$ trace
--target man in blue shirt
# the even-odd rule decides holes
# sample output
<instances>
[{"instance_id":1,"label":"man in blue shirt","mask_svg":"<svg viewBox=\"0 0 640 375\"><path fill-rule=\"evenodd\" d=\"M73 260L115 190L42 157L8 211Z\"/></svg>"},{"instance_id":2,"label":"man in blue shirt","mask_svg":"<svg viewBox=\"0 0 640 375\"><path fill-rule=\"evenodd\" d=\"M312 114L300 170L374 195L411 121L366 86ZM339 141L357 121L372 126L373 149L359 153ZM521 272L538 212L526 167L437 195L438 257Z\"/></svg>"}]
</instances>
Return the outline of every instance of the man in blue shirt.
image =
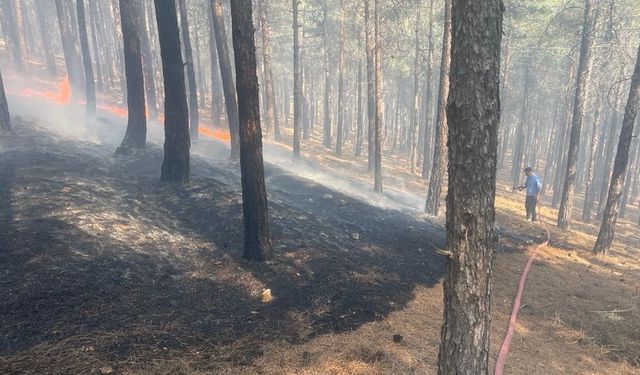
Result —
<instances>
[{"instance_id":1,"label":"man in blue shirt","mask_svg":"<svg viewBox=\"0 0 640 375\"><path fill-rule=\"evenodd\" d=\"M537 218L536 207L540 200L540 191L542 187L542 183L540 178L534 173L532 167L527 167L524 171L527 178L525 184L518 187L518 190L521 191L525 189L527 194L525 203L526 213L526 217L527 221L537 222Z\"/></svg>"}]
</instances>

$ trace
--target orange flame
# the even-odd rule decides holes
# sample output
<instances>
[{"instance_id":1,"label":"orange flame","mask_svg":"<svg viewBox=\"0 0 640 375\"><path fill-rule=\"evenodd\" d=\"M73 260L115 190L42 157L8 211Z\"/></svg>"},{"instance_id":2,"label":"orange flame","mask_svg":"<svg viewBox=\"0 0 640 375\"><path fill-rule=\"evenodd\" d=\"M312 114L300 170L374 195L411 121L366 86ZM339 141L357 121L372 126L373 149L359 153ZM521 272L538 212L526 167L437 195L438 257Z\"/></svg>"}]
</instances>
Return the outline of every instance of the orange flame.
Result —
<instances>
[{"instance_id":1,"label":"orange flame","mask_svg":"<svg viewBox=\"0 0 640 375\"><path fill-rule=\"evenodd\" d=\"M67 76L63 81L58 84L58 92L55 93L47 92L44 93L45 96L50 99L54 102L61 104L66 104L70 103L71 96L71 92L70 83Z\"/></svg>"},{"instance_id":2,"label":"orange flame","mask_svg":"<svg viewBox=\"0 0 640 375\"><path fill-rule=\"evenodd\" d=\"M213 129L205 127L201 125L200 125L198 130L199 134L200 134L206 137L216 139L220 141L227 142L231 141L230 140L230 135L228 131L221 129Z\"/></svg>"}]
</instances>

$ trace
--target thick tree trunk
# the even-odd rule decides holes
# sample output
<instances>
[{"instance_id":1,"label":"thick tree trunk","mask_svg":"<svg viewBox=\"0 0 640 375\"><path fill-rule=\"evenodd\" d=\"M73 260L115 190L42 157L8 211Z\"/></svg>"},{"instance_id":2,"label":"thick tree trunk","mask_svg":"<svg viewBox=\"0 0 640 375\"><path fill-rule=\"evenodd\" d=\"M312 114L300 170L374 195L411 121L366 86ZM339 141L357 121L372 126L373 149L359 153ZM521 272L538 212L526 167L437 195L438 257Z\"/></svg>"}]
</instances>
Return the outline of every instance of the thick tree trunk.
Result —
<instances>
[{"instance_id":1,"label":"thick tree trunk","mask_svg":"<svg viewBox=\"0 0 640 375\"><path fill-rule=\"evenodd\" d=\"M186 59L188 90L188 104L189 112L190 134L192 140L196 140L198 137L199 117L197 91L195 71L194 61L189 32L189 26L186 2L185 0L178 0L179 5L180 21L182 36L182 41L184 45L184 54Z\"/></svg>"},{"instance_id":2,"label":"thick tree trunk","mask_svg":"<svg viewBox=\"0 0 640 375\"><path fill-rule=\"evenodd\" d=\"M1 72L0 70L0 131L11 131L11 119L9 110L5 91Z\"/></svg>"},{"instance_id":3,"label":"thick tree trunk","mask_svg":"<svg viewBox=\"0 0 640 375\"><path fill-rule=\"evenodd\" d=\"M93 117L96 113L96 92L91 55L89 47L88 37L86 25L84 0L76 0L78 26L84 71L85 79L85 84L86 106L87 115Z\"/></svg>"},{"instance_id":4,"label":"thick tree trunk","mask_svg":"<svg viewBox=\"0 0 640 375\"><path fill-rule=\"evenodd\" d=\"M302 76L300 62L299 29L298 12L298 4L299 0L292 0L293 22L292 26L293 28L293 79L294 83L293 94L294 113L293 134L293 157L296 159L300 158L300 147L302 112L301 101L302 81L301 83Z\"/></svg>"},{"instance_id":5,"label":"thick tree trunk","mask_svg":"<svg viewBox=\"0 0 640 375\"><path fill-rule=\"evenodd\" d=\"M266 126L266 133L268 136L272 130L274 133L274 138L279 139L279 130L276 137L275 130L278 128L276 122L278 121L276 101L274 89L271 55L271 40L268 13L269 15L269 0L258 0L258 7L259 14L262 45L262 58L264 81L265 90L264 91L264 103Z\"/></svg>"},{"instance_id":6,"label":"thick tree trunk","mask_svg":"<svg viewBox=\"0 0 640 375\"><path fill-rule=\"evenodd\" d=\"M125 152L129 149L134 148L141 148L145 147L146 141L146 131L145 96L140 45L138 34L138 21L133 2L134 0L119 0L122 32L123 38L126 82L128 117L127 129L121 145L118 152Z\"/></svg>"},{"instance_id":7,"label":"thick tree trunk","mask_svg":"<svg viewBox=\"0 0 640 375\"><path fill-rule=\"evenodd\" d=\"M440 197L442 189L444 173L447 167L447 132L448 134L446 105L449 89L449 72L451 61L451 14L452 0L445 0L445 13L442 52L440 71L440 78L436 127L433 163L425 207L425 213L438 216L440 207Z\"/></svg>"},{"instance_id":8,"label":"thick tree trunk","mask_svg":"<svg viewBox=\"0 0 640 375\"><path fill-rule=\"evenodd\" d=\"M580 143L580 136L584 114L584 109L588 88L592 55L592 48L594 40L594 0L585 0L585 5L580 57L577 75L576 91L573 112L571 132L567 157L567 165L562 198L561 200L557 224L562 229L569 229L570 227L577 169L577 162Z\"/></svg>"},{"instance_id":9,"label":"thick tree trunk","mask_svg":"<svg viewBox=\"0 0 640 375\"><path fill-rule=\"evenodd\" d=\"M235 160L239 158L238 119L238 114L237 99L230 59L230 56L227 41L227 36L224 23L224 15L221 0L212 0L211 5L212 9L212 18L220 67L224 96L231 141L231 158Z\"/></svg>"},{"instance_id":10,"label":"thick tree trunk","mask_svg":"<svg viewBox=\"0 0 640 375\"><path fill-rule=\"evenodd\" d=\"M189 122L183 62L182 58L176 5L174 1L155 0L156 16L161 53L164 84L164 112L165 116L164 125L165 134L164 153L164 158L161 171L161 180L167 182L185 183L189 181L190 165L190 149Z\"/></svg>"},{"instance_id":11,"label":"thick tree trunk","mask_svg":"<svg viewBox=\"0 0 640 375\"><path fill-rule=\"evenodd\" d=\"M438 364L438 374L488 374L490 322L491 277L494 240L495 199L498 131L500 120L499 80L503 6L501 0L453 0L452 15L452 41L451 88L448 101L447 112L449 127L449 172L447 206L447 241L450 254L447 262L444 283L444 315Z\"/></svg>"},{"instance_id":12,"label":"thick tree trunk","mask_svg":"<svg viewBox=\"0 0 640 375\"><path fill-rule=\"evenodd\" d=\"M264 174L262 150L262 133L260 123L259 96L251 0L233 0L231 4L234 54L237 77L239 120L240 155L243 199L244 227L244 255L245 259L266 260L273 258L273 251L270 239L268 223L268 208Z\"/></svg>"},{"instance_id":13,"label":"thick tree trunk","mask_svg":"<svg viewBox=\"0 0 640 375\"><path fill-rule=\"evenodd\" d=\"M612 243L615 231L615 227L618 216L618 208L627 170L631 140L640 100L640 46L639 46L637 55L635 68L631 83L630 90L626 106L614 164L609 189L606 206L603 212L602 221L594 249L596 253L608 254L610 248Z\"/></svg>"},{"instance_id":14,"label":"thick tree trunk","mask_svg":"<svg viewBox=\"0 0 640 375\"><path fill-rule=\"evenodd\" d=\"M144 75L147 108L152 119L158 118L157 107L156 85L153 55L149 38L149 30L146 13L143 1L136 1L136 9L138 13L140 21L139 34Z\"/></svg>"},{"instance_id":15,"label":"thick tree trunk","mask_svg":"<svg viewBox=\"0 0 640 375\"><path fill-rule=\"evenodd\" d=\"M379 0L375 0L375 74L375 130L374 139L375 143L374 174L374 191L380 194L383 194L382 175L382 141L381 137L382 125L382 85L381 50L380 23L380 11Z\"/></svg>"}]
</instances>

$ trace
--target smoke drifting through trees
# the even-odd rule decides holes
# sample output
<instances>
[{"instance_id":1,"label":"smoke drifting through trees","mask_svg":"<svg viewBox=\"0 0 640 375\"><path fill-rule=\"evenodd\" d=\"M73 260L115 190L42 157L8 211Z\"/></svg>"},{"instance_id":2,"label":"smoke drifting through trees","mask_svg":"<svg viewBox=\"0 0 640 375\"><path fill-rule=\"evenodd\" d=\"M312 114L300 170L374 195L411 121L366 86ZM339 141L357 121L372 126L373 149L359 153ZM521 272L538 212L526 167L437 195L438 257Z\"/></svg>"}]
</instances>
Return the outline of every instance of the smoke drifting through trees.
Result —
<instances>
[{"instance_id":1,"label":"smoke drifting through trees","mask_svg":"<svg viewBox=\"0 0 640 375\"><path fill-rule=\"evenodd\" d=\"M636 205L640 205L640 144L634 133L637 92L636 48L640 43L640 3L634 0L509 0L504 2L505 29L502 36L500 1L443 0L393 2L377 0L264 0L252 1L146 0L37 2L8 0L0 2L2 33L0 56L5 80L33 75L54 86L70 87L73 98L53 98L65 104L85 101L89 115L107 110L127 116L127 130L118 151L138 155L147 143L147 124L164 123L164 157L161 180L186 184L190 175L190 142L205 134L229 143L232 168L239 162L244 187L245 258L263 260L276 256L270 241L262 153L262 137L288 157L277 161L285 167L293 156L296 168L323 168L327 159L345 167L337 171L366 182L366 199L388 199L396 186L420 191L422 203L415 207L431 216L442 216L441 204L447 195L447 226L452 253L464 255L462 260L453 260L447 272L445 322L455 322L458 317L450 312L466 308L450 301L471 298L454 285L467 282L483 286L478 319L485 324L490 270L493 200L497 189L522 183L524 166L532 166L544 181L542 205L560 208L555 225L566 230L579 218L586 224L601 224L595 251L606 253L614 238L616 221L625 214L640 225ZM442 371L475 371L486 366L485 328L472 333L482 342L473 354L479 363L455 356L455 348L443 343ZM490 42L465 34L461 23L490 23ZM0 75L0 130L11 130L9 112ZM474 280L463 280L456 267L469 267ZM472 241L461 234L462 226L473 226ZM482 82L477 58L490 73ZM478 47L477 57L463 47L467 44ZM469 368L450 370L458 363L468 363ZM410 176L398 182L401 171ZM467 215L465 209L486 215Z\"/></svg>"}]
</instances>

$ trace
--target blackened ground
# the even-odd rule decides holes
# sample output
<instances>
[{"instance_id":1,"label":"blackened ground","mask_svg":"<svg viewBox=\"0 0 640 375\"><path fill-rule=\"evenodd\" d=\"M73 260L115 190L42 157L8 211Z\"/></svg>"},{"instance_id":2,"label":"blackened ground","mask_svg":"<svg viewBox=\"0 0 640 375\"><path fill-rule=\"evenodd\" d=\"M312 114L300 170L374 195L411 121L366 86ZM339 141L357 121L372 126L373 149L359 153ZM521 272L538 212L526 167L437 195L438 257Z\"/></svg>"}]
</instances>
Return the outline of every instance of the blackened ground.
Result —
<instances>
[{"instance_id":1,"label":"blackened ground","mask_svg":"<svg viewBox=\"0 0 640 375\"><path fill-rule=\"evenodd\" d=\"M193 367L208 371L232 365L250 364L261 352L261 345L272 340L305 341L319 334L352 330L369 321L384 319L389 313L402 308L412 299L414 288L438 283L445 261L432 250L443 245L444 229L407 213L375 207L269 165L267 169L270 220L277 260L264 264L242 261L242 217L237 164L193 158L191 183L183 187L159 183L162 152L157 145L127 156L115 156L115 145L61 136L40 124L18 120L13 133L0 135L0 373L61 374L142 371L160 361L174 362L188 357ZM260 293L269 287L275 299L269 303L261 303ZM196 148L205 153L212 144L201 142Z\"/></svg>"}]
</instances>

